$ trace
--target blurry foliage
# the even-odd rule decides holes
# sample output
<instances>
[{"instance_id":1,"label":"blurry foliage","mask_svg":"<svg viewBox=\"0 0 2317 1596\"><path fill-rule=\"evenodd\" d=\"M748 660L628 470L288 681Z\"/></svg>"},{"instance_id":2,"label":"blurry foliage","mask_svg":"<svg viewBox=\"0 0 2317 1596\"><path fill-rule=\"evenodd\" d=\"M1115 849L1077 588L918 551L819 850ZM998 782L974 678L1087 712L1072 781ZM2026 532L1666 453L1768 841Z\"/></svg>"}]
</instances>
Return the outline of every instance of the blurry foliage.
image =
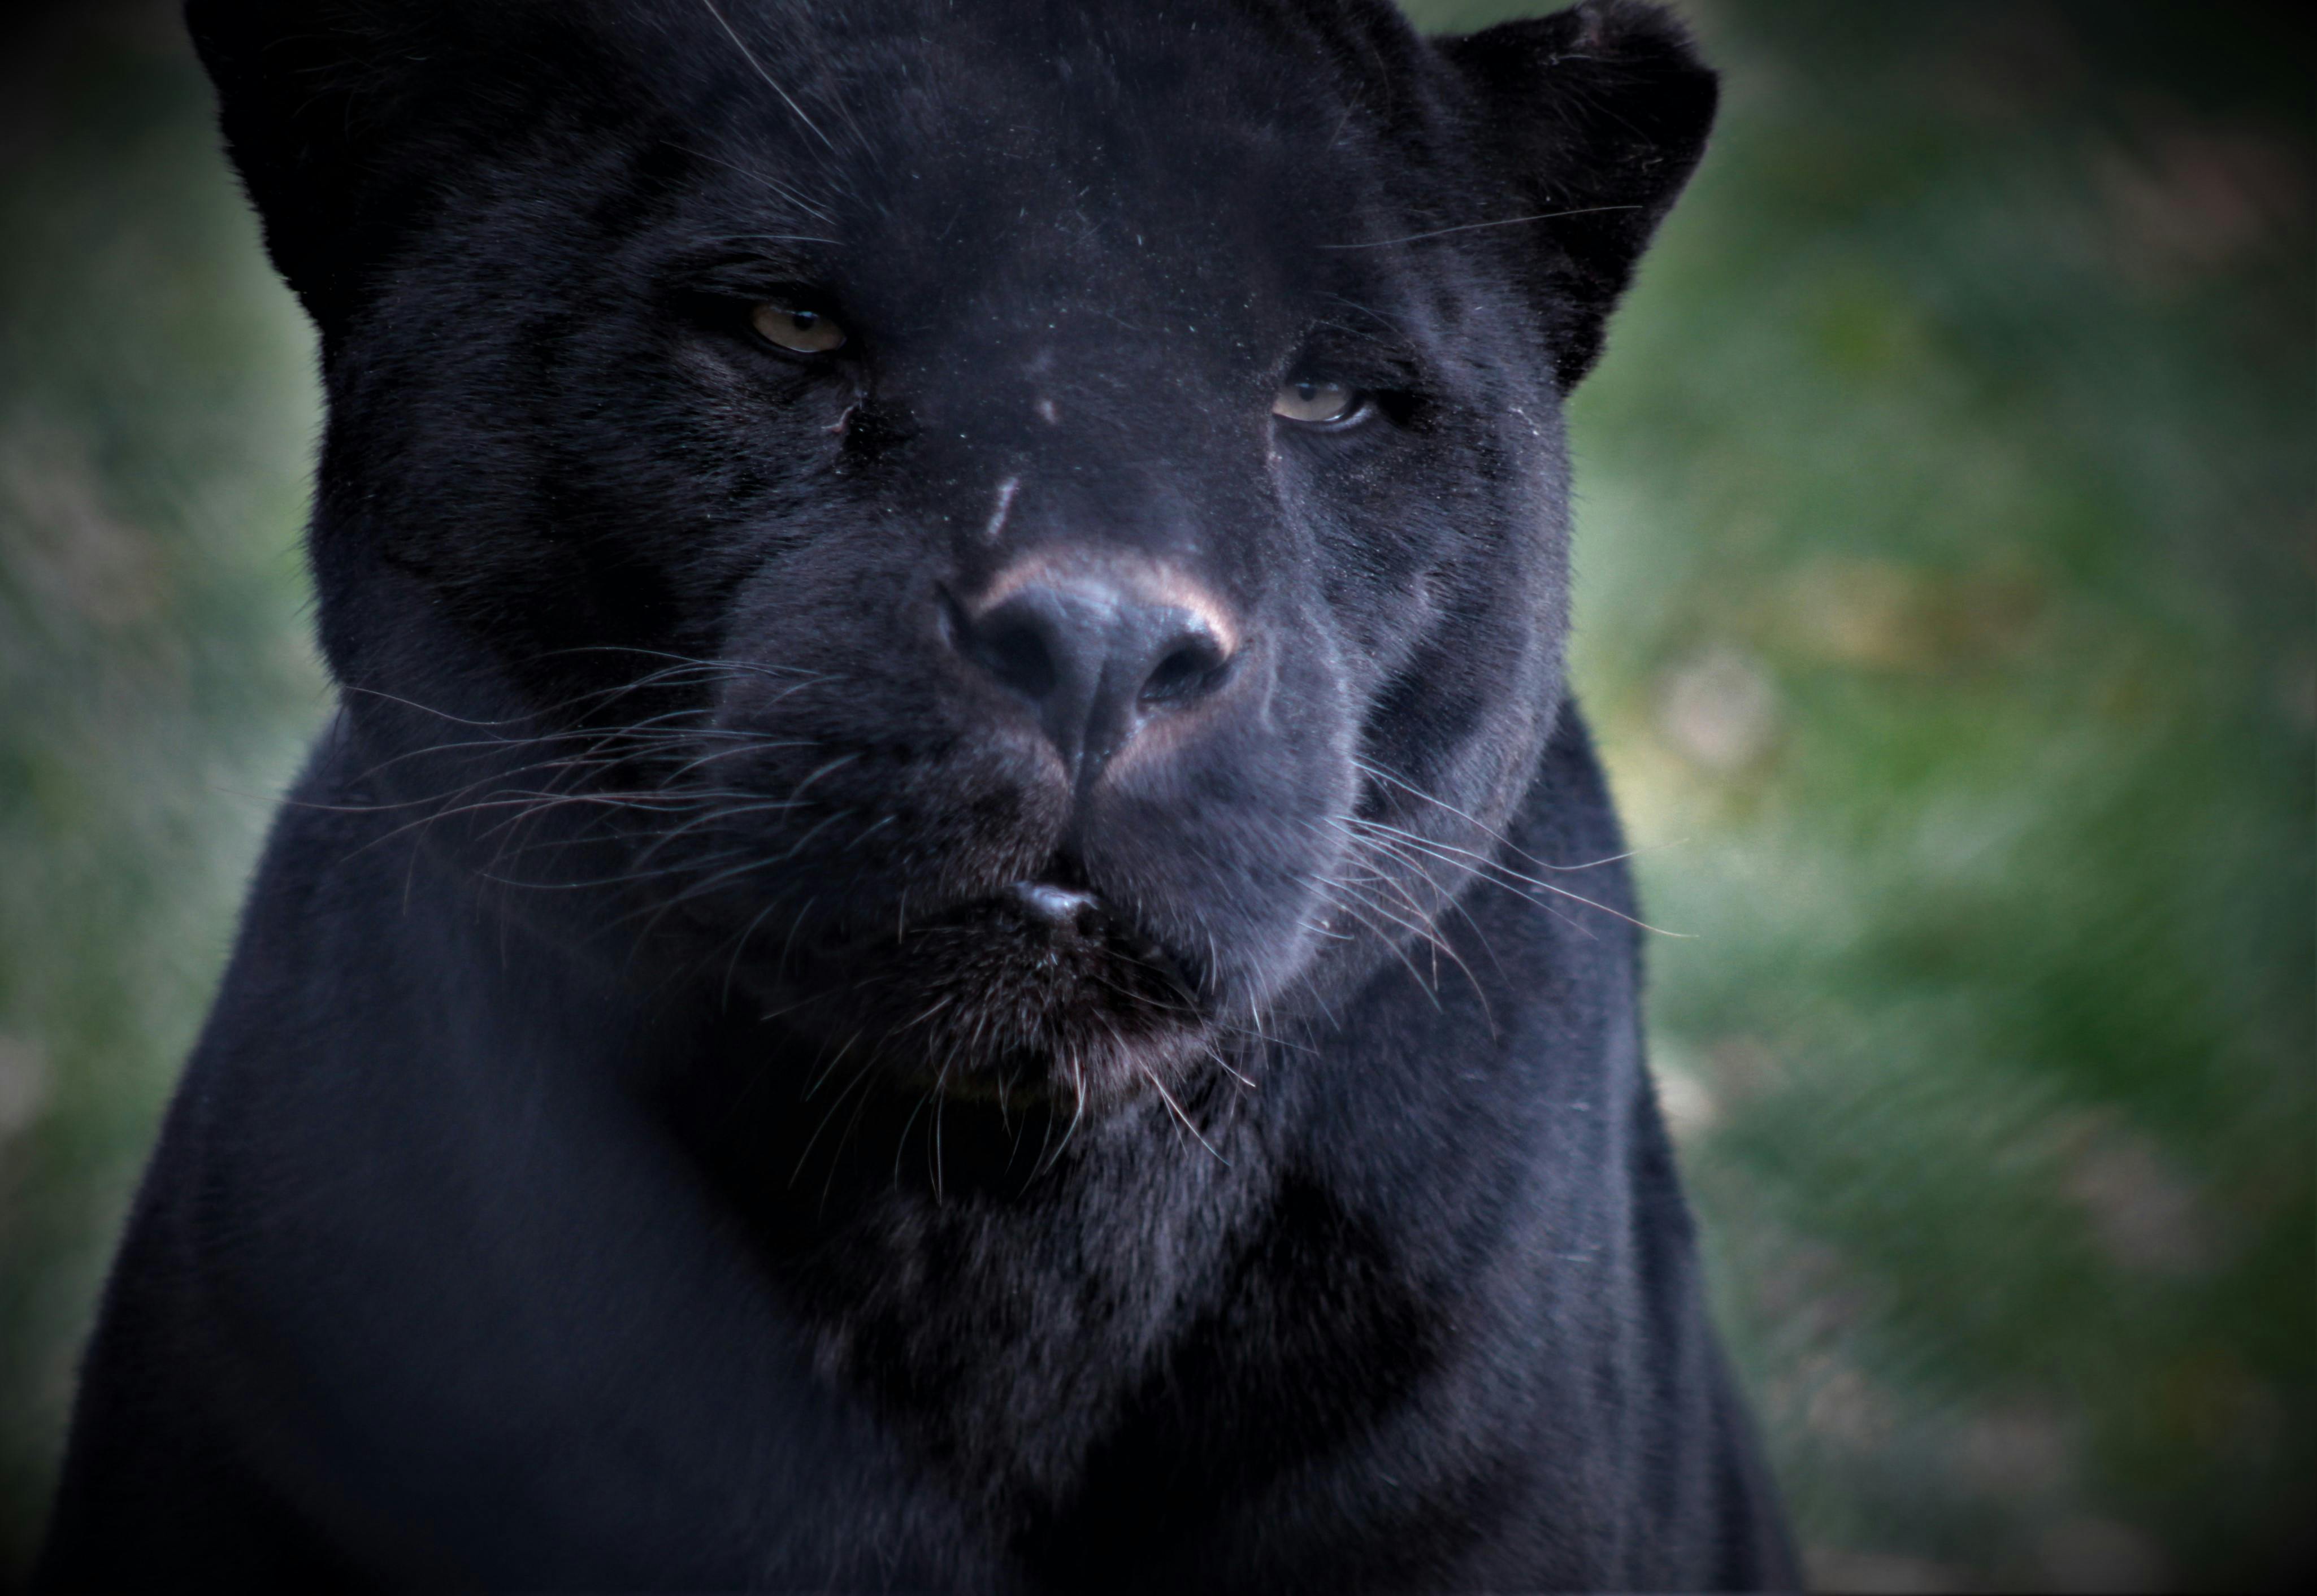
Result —
<instances>
[{"instance_id":1,"label":"blurry foliage","mask_svg":"<svg viewBox=\"0 0 2317 1596\"><path fill-rule=\"evenodd\" d=\"M163 1101L224 959L236 903L266 822L324 701L300 611L305 585L295 551L317 415L306 326L270 272L208 128L209 97L167 5L102 4L0 19L0 1583L31 1551L94 1292Z\"/></svg>"},{"instance_id":2,"label":"blurry foliage","mask_svg":"<svg viewBox=\"0 0 2317 1596\"><path fill-rule=\"evenodd\" d=\"M1580 488L1579 677L1625 805L1653 921L1655 1046L1731 1338L1820 1578L1852 1588L2230 1586L2305 1568L2317 1446L2316 1102L2317 354L2307 40L2281 7L1717 0L1686 5L1727 77L1723 130L1574 408ZM0 1577L29 1550L93 1293L163 1096L226 950L235 895L322 703L292 549L315 417L307 332L269 274L206 126L207 97L164 4L112 0L0 40ZM1477 26L1512 7L1415 3L1428 26Z\"/></svg>"}]
</instances>

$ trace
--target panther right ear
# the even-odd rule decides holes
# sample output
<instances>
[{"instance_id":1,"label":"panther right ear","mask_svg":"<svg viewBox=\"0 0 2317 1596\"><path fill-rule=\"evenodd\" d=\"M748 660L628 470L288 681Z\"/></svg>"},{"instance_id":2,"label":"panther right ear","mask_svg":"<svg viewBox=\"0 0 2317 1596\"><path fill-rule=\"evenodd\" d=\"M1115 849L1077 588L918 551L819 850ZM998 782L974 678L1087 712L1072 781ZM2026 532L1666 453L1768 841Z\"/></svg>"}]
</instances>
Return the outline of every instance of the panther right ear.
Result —
<instances>
[{"instance_id":1,"label":"panther right ear","mask_svg":"<svg viewBox=\"0 0 2317 1596\"><path fill-rule=\"evenodd\" d=\"M541 95L537 31L553 24L551 0L186 0L185 17L194 44L217 88L224 141L263 222L269 254L328 341L357 299L366 273L386 254L446 174L457 170ZM510 74L504 64L520 58L527 70Z\"/></svg>"},{"instance_id":2,"label":"panther right ear","mask_svg":"<svg viewBox=\"0 0 2317 1596\"><path fill-rule=\"evenodd\" d=\"M1584 0L1561 13L1436 40L1439 50L1475 98L1483 164L1530 215L1522 229L1541 299L1552 308L1557 375L1565 392L1588 370L1600 352L1606 321L1655 228L1677 197L1703 153L1718 103L1717 76L1696 58L1686 32L1668 11L1642 0Z\"/></svg>"}]
</instances>

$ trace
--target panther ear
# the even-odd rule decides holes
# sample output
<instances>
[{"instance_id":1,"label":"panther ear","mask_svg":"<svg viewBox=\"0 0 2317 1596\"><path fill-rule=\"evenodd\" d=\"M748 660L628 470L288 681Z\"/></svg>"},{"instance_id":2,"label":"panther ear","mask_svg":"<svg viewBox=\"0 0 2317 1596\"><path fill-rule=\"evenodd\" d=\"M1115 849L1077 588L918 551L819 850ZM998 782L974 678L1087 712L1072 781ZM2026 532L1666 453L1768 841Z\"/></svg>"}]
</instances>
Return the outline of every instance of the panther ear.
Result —
<instances>
[{"instance_id":1,"label":"panther ear","mask_svg":"<svg viewBox=\"0 0 2317 1596\"><path fill-rule=\"evenodd\" d=\"M536 52L512 48L546 21L547 0L185 0L188 31L217 88L224 143L261 218L270 255L328 341L359 292L363 274L385 254L431 192L537 99ZM503 69L514 58L527 63L522 74Z\"/></svg>"},{"instance_id":2,"label":"panther ear","mask_svg":"<svg viewBox=\"0 0 2317 1596\"><path fill-rule=\"evenodd\" d=\"M1553 309L1557 373L1564 392L1589 370L1601 351L1606 321L1655 227L1672 205L1701 156L1717 108L1717 76L1696 58L1686 30L1664 8L1634 0L1587 0L1570 10L1436 41L1480 103L1483 156L1521 204L1541 219L1517 229L1522 239L1534 239L1541 287Z\"/></svg>"}]
</instances>

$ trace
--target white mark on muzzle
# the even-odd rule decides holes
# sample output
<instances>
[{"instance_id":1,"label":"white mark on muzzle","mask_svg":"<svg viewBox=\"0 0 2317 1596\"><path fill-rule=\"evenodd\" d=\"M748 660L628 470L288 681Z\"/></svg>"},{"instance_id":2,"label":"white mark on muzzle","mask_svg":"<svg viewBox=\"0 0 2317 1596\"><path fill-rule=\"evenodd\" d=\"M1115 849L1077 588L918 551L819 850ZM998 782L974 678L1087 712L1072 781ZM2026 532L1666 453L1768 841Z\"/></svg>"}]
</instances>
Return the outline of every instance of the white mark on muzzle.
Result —
<instances>
[{"instance_id":1,"label":"white mark on muzzle","mask_svg":"<svg viewBox=\"0 0 2317 1596\"><path fill-rule=\"evenodd\" d=\"M1002 481L998 487L995 507L984 531L984 539L995 541L1001 533L1019 486L1019 477L1008 477Z\"/></svg>"}]
</instances>

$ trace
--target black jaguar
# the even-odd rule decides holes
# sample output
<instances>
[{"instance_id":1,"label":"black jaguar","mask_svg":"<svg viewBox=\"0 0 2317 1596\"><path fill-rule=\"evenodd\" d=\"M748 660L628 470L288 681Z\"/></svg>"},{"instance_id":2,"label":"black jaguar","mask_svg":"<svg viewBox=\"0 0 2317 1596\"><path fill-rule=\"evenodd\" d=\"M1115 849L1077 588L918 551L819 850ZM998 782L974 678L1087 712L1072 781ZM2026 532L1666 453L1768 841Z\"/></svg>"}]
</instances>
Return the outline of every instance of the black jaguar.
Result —
<instances>
[{"instance_id":1,"label":"black jaguar","mask_svg":"<svg viewBox=\"0 0 2317 1596\"><path fill-rule=\"evenodd\" d=\"M1265 1590L1697 1588L1791 1582L1775 1503L1703 1314L1689 1226L1641 1052L1635 911L1615 819L1565 680L1570 484L1561 413L1645 243L1700 156L1717 91L1673 20L1626 0L1427 42L1382 0L191 0L187 12L273 260L318 325L328 409L309 546L339 707L274 831L225 983L144 1183L91 1352L42 1578L49 1585Z\"/></svg>"}]
</instances>

